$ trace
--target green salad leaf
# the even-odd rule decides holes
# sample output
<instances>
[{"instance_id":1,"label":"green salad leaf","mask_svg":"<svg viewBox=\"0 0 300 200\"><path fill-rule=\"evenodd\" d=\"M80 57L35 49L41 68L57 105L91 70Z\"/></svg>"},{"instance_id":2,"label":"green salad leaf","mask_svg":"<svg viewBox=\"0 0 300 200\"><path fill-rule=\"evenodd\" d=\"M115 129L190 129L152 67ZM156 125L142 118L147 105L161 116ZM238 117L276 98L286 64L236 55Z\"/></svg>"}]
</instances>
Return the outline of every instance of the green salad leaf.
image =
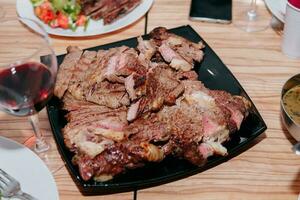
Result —
<instances>
[{"instance_id":1,"label":"green salad leaf","mask_svg":"<svg viewBox=\"0 0 300 200\"><path fill-rule=\"evenodd\" d=\"M54 8L59 11L62 11L65 4L68 3L68 0L51 0L51 2Z\"/></svg>"},{"instance_id":2,"label":"green salad leaf","mask_svg":"<svg viewBox=\"0 0 300 200\"><path fill-rule=\"evenodd\" d=\"M64 5L63 9L65 13L77 15L79 15L79 14L81 11L81 7L78 3L71 1L68 2L68 3Z\"/></svg>"},{"instance_id":3,"label":"green salad leaf","mask_svg":"<svg viewBox=\"0 0 300 200\"><path fill-rule=\"evenodd\" d=\"M31 4L32 3L34 7L38 6L45 1L43 0L31 0Z\"/></svg>"},{"instance_id":4,"label":"green salad leaf","mask_svg":"<svg viewBox=\"0 0 300 200\"><path fill-rule=\"evenodd\" d=\"M76 0L51 0L51 2L55 10L60 11L66 14L71 15L72 19L76 16L81 12L81 8L79 4Z\"/></svg>"}]
</instances>

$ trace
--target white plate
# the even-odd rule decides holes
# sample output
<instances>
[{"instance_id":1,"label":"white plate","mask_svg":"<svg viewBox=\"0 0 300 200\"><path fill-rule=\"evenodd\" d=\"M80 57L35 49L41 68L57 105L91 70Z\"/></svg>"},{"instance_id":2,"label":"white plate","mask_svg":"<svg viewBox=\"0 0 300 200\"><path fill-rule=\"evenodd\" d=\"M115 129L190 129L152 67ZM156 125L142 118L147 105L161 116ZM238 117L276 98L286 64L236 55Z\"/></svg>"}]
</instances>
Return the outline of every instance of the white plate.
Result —
<instances>
[{"instance_id":1,"label":"white plate","mask_svg":"<svg viewBox=\"0 0 300 200\"><path fill-rule=\"evenodd\" d=\"M265 2L267 6L273 15L277 18L282 22L284 22L285 15L286 9L287 0L265 0Z\"/></svg>"},{"instance_id":2,"label":"white plate","mask_svg":"<svg viewBox=\"0 0 300 200\"><path fill-rule=\"evenodd\" d=\"M86 31L85 32L83 27L78 27L75 32L69 29L67 30L59 28L52 28L39 20L34 13L33 7L30 0L16 0L16 9L19 16L22 17L32 19L41 22L46 31L50 34L71 37L75 37L92 36L112 32L127 26L133 23L145 15L152 5L154 0L142 0L142 3L129 13L123 17L108 25L103 25L103 20L96 20L98 21L91 20Z\"/></svg>"},{"instance_id":3,"label":"white plate","mask_svg":"<svg viewBox=\"0 0 300 200\"><path fill-rule=\"evenodd\" d=\"M16 142L0 136L0 168L7 172L19 181L24 192L28 193L41 200L59 200L58 191L54 179L50 172L42 160L33 152L26 147Z\"/></svg>"}]
</instances>

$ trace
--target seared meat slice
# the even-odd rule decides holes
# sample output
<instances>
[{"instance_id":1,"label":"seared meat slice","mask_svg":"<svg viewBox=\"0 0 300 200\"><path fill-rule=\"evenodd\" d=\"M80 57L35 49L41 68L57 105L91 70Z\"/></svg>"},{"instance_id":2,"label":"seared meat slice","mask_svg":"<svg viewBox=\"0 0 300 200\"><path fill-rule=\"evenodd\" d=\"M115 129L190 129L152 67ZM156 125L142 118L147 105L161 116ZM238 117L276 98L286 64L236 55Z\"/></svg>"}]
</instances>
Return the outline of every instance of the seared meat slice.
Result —
<instances>
[{"instance_id":1,"label":"seared meat slice","mask_svg":"<svg viewBox=\"0 0 300 200\"><path fill-rule=\"evenodd\" d=\"M155 46L161 46L163 41L165 41L167 44L172 46L173 47L179 47L182 45L186 45L192 48L189 50L198 51L204 48L206 46L201 42L195 43L180 36L176 35L172 33L169 33L167 29L163 27L159 27L154 29L150 32L150 36L155 44L157 45ZM197 57L192 57L198 62L200 62L199 57L195 56ZM193 52L188 52L191 53Z\"/></svg>"},{"instance_id":2,"label":"seared meat slice","mask_svg":"<svg viewBox=\"0 0 300 200\"><path fill-rule=\"evenodd\" d=\"M182 94L184 90L184 86L177 80L174 77L173 71L169 68L165 68L165 66L157 66L157 67L149 69L146 79L145 85L140 86L145 90L141 94L145 94L142 99L135 103L130 106L128 113L127 119L130 121L134 120L138 116L144 113L152 111L152 112L156 112L160 110L164 104L171 105L175 104L177 97Z\"/></svg>"},{"instance_id":3,"label":"seared meat slice","mask_svg":"<svg viewBox=\"0 0 300 200\"><path fill-rule=\"evenodd\" d=\"M140 4L141 0L95 0L93 1L85 1L81 2L82 9L84 14L86 15L90 15L92 19L98 20L99 19L103 19L105 25L111 23L120 17L128 13Z\"/></svg>"},{"instance_id":4,"label":"seared meat slice","mask_svg":"<svg viewBox=\"0 0 300 200\"><path fill-rule=\"evenodd\" d=\"M125 4L129 2L129 0L102 0L102 2L99 2L101 3L95 6L98 7L95 12L91 13L91 17L96 20L103 18L105 17L103 16L110 12L112 12L120 7Z\"/></svg>"},{"instance_id":5,"label":"seared meat slice","mask_svg":"<svg viewBox=\"0 0 300 200\"><path fill-rule=\"evenodd\" d=\"M135 8L141 3L141 0L130 0L126 3L121 5L117 8L109 12L104 13L103 16L104 24L109 24L113 22L117 19L132 11Z\"/></svg>"},{"instance_id":6,"label":"seared meat slice","mask_svg":"<svg viewBox=\"0 0 300 200\"><path fill-rule=\"evenodd\" d=\"M84 94L84 90L87 89L83 87L83 83L81 82L84 82L86 77L89 73L93 73L98 64L97 61L97 52L95 51L84 51L80 59L73 70L73 74L70 80L68 90L76 99L83 100L85 99Z\"/></svg>"},{"instance_id":7,"label":"seared meat slice","mask_svg":"<svg viewBox=\"0 0 300 200\"><path fill-rule=\"evenodd\" d=\"M203 57L203 52L200 50L204 48L203 42L198 43L194 43L186 39L171 33L168 33L165 28L160 27L153 30L150 34L153 42L159 47L158 49L160 53L166 62L169 63L171 67L177 70L189 71L193 68L194 62L200 62Z\"/></svg>"},{"instance_id":8,"label":"seared meat slice","mask_svg":"<svg viewBox=\"0 0 300 200\"><path fill-rule=\"evenodd\" d=\"M149 109L153 111L159 111L163 104L164 103L168 104L166 105L171 105L175 104L176 98L184 91L184 87L183 86L179 81L174 78L174 75L172 70L168 68L164 68L163 66L161 67L157 67L150 69L147 75L146 84L146 95L148 100L149 98Z\"/></svg>"},{"instance_id":9,"label":"seared meat slice","mask_svg":"<svg viewBox=\"0 0 300 200\"><path fill-rule=\"evenodd\" d=\"M80 154L76 156L73 160L75 164L79 166L79 171L81 176L84 180L88 180L94 176L94 181L106 181L112 179L114 176L123 172L127 169L132 169L143 166L145 162L159 162L164 158L162 150L152 144L143 142L139 143L129 141L125 141L122 143L116 143L108 148L96 157L92 159L84 154Z\"/></svg>"},{"instance_id":10,"label":"seared meat slice","mask_svg":"<svg viewBox=\"0 0 300 200\"><path fill-rule=\"evenodd\" d=\"M248 111L250 107L250 103L244 97L238 96L234 96L224 91L212 90L207 90L201 82L197 81L186 81L182 81L185 86L185 91L184 96L186 101L192 104L196 102L207 110L214 113L213 116L207 112L203 115L204 117L205 127L204 131L206 134L208 140L212 138L222 142L226 141L227 135L227 131L223 131L220 127L215 124L218 123L225 126L230 132L234 132L239 129L242 122L248 114Z\"/></svg>"},{"instance_id":11,"label":"seared meat slice","mask_svg":"<svg viewBox=\"0 0 300 200\"><path fill-rule=\"evenodd\" d=\"M197 165L201 165L205 163L204 156L198 150L198 145L201 141L203 136L203 132L202 113L194 107L182 102L180 106L176 105L171 107L164 107L163 110L158 113L162 121L168 124L169 132L171 133L169 142L162 147L166 154L170 153L175 155L175 156L184 158Z\"/></svg>"},{"instance_id":12,"label":"seared meat slice","mask_svg":"<svg viewBox=\"0 0 300 200\"><path fill-rule=\"evenodd\" d=\"M78 151L86 154L90 156L90 157L94 157L103 151L104 151L107 145L110 145L117 141L120 141L124 139L124 135L123 130L127 124L126 115L126 108L112 109L107 108L102 106L94 107L85 106L79 110L72 111L65 116L69 122L63 129L63 133L66 145L73 151ZM97 143L101 143L100 145Z\"/></svg>"},{"instance_id":13,"label":"seared meat slice","mask_svg":"<svg viewBox=\"0 0 300 200\"><path fill-rule=\"evenodd\" d=\"M130 76L126 77L124 82L126 90L131 100L133 101L145 94L145 87L146 77L145 75L141 75L134 72Z\"/></svg>"},{"instance_id":14,"label":"seared meat slice","mask_svg":"<svg viewBox=\"0 0 300 200\"><path fill-rule=\"evenodd\" d=\"M233 96L227 92L218 90L212 90L208 93L215 99L217 105L225 112L229 112L230 120L230 128L233 132L239 129L244 118L247 117L249 108L251 107L251 103L243 97L241 96Z\"/></svg>"},{"instance_id":15,"label":"seared meat slice","mask_svg":"<svg viewBox=\"0 0 300 200\"><path fill-rule=\"evenodd\" d=\"M90 15L90 14L103 6L103 2L105 1L101 0L80 0L80 2L83 14L86 15Z\"/></svg>"},{"instance_id":16,"label":"seared meat slice","mask_svg":"<svg viewBox=\"0 0 300 200\"><path fill-rule=\"evenodd\" d=\"M122 106L128 106L130 102L129 99L128 95L123 84L115 83L111 83L107 81L103 81L93 86L86 92L85 97L86 95L86 100L94 103L112 108L118 108Z\"/></svg>"},{"instance_id":17,"label":"seared meat slice","mask_svg":"<svg viewBox=\"0 0 300 200\"><path fill-rule=\"evenodd\" d=\"M79 2L81 3L82 10L85 15L89 15L96 11L100 10L99 11L98 16L99 14L99 18L102 18L102 14L103 14L108 11L116 8L121 4L123 4L129 1L130 0L90 0L88 1L83 1Z\"/></svg>"},{"instance_id":18,"label":"seared meat slice","mask_svg":"<svg viewBox=\"0 0 300 200\"><path fill-rule=\"evenodd\" d=\"M137 48L139 51L139 60L143 65L144 66L149 67L149 63L151 59L155 53L156 51L156 47L154 43L152 41L148 40L143 40L142 37L138 37L138 44Z\"/></svg>"},{"instance_id":19,"label":"seared meat slice","mask_svg":"<svg viewBox=\"0 0 300 200\"><path fill-rule=\"evenodd\" d=\"M89 180L92 176L97 181L105 181L113 178L114 176L123 172L127 169L132 169L143 166L145 162L159 162L164 158L164 154L163 150L159 147L153 144L148 142L147 138L142 136L140 137L136 136L136 134L147 134L144 132L135 131L136 127L132 125L132 129L129 127L125 127L124 132L124 139L118 142L110 143L106 144L105 148L100 148L101 152L96 156L92 158L85 153L77 154L73 160L74 164L78 165L81 176L85 180ZM155 132L150 129L146 127L144 131ZM143 128L142 124L138 123L136 124L139 128ZM94 149L98 149L103 144L95 146ZM142 121L143 124L149 121L147 120ZM151 125L151 123L147 123L147 125ZM151 127L155 128L155 124Z\"/></svg>"},{"instance_id":20,"label":"seared meat slice","mask_svg":"<svg viewBox=\"0 0 300 200\"><path fill-rule=\"evenodd\" d=\"M124 78L130 75L134 72L138 74L145 75L147 70L144 66L142 66L138 60L138 56L136 51L132 48L123 46L111 49L103 52L96 71L86 78L88 81L88 85L93 85L101 82L105 80L115 83L124 83Z\"/></svg>"},{"instance_id":21,"label":"seared meat slice","mask_svg":"<svg viewBox=\"0 0 300 200\"><path fill-rule=\"evenodd\" d=\"M63 109L68 111L72 111L79 110L82 108L88 107L90 108L94 107L94 108L98 107L98 105L87 101L79 100L75 99L69 92L66 92L62 99L63 103Z\"/></svg>"},{"instance_id":22,"label":"seared meat slice","mask_svg":"<svg viewBox=\"0 0 300 200\"><path fill-rule=\"evenodd\" d=\"M194 80L194 81L198 80L198 74L194 71L186 71L188 72L182 71L178 71L180 72L177 72L176 76L178 77L175 77L179 80Z\"/></svg>"},{"instance_id":23,"label":"seared meat slice","mask_svg":"<svg viewBox=\"0 0 300 200\"><path fill-rule=\"evenodd\" d=\"M76 47L69 46L67 49L68 53L65 57L62 63L59 67L57 75L56 82L54 90L54 95L60 98L62 97L68 88L69 84L69 82L73 74L73 70L81 57L83 51Z\"/></svg>"},{"instance_id":24,"label":"seared meat slice","mask_svg":"<svg viewBox=\"0 0 300 200\"><path fill-rule=\"evenodd\" d=\"M118 59L123 52L129 49L129 48L125 46L123 46L116 48L112 48L108 50L104 51L100 51L100 54L99 51L97 57L99 57L99 62L97 68L94 73L90 74L90 76L86 77L87 84L89 85L93 85L102 81L108 78L109 79L108 75L114 75L117 64L118 66L119 59Z\"/></svg>"},{"instance_id":25,"label":"seared meat slice","mask_svg":"<svg viewBox=\"0 0 300 200\"><path fill-rule=\"evenodd\" d=\"M161 120L157 114L151 114L151 115L147 117L147 116L139 118L132 123L127 126L124 131L125 133L126 138L129 138L129 140L134 141L147 142L147 141L152 143L161 142L166 142L170 139L171 133L171 126L167 124L167 122Z\"/></svg>"},{"instance_id":26,"label":"seared meat slice","mask_svg":"<svg viewBox=\"0 0 300 200\"><path fill-rule=\"evenodd\" d=\"M164 43L159 47L159 51L166 62L170 63L170 66L175 69L177 70L181 69L183 71L190 71L193 67L192 63L187 62L186 60L182 58L179 54L168 45Z\"/></svg>"},{"instance_id":27,"label":"seared meat slice","mask_svg":"<svg viewBox=\"0 0 300 200\"><path fill-rule=\"evenodd\" d=\"M139 74L146 74L147 69L143 66L141 66L138 60L138 56L137 52L134 49L130 48L122 52L117 52L114 56L110 58L109 62L104 74L107 77L114 74L114 75L119 76L127 76L134 72L135 72Z\"/></svg>"},{"instance_id":28,"label":"seared meat slice","mask_svg":"<svg viewBox=\"0 0 300 200\"><path fill-rule=\"evenodd\" d=\"M160 46L162 45L162 41L167 39L169 38L169 34L167 29L164 27L158 27L154 29L150 32L150 37L156 45L156 46Z\"/></svg>"}]
</instances>

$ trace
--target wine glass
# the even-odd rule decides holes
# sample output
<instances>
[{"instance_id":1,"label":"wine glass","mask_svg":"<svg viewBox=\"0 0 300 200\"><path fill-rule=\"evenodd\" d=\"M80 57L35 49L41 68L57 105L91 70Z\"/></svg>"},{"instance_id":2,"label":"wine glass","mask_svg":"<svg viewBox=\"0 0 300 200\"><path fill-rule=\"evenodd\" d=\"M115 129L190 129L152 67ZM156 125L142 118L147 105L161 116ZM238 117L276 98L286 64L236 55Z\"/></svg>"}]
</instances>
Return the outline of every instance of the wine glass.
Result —
<instances>
[{"instance_id":1,"label":"wine glass","mask_svg":"<svg viewBox=\"0 0 300 200\"><path fill-rule=\"evenodd\" d=\"M270 23L270 18L267 10L265 6L263 5L258 5L258 3L263 4L265 3L261 0L251 0L251 3L249 7L249 4L241 3L237 3L238 5L236 7L233 21L236 27L237 27L247 32L255 32L264 30L268 28Z\"/></svg>"},{"instance_id":2,"label":"wine glass","mask_svg":"<svg viewBox=\"0 0 300 200\"><path fill-rule=\"evenodd\" d=\"M37 154L46 154L50 147L44 138L39 126L38 112L43 109L48 101L52 97L57 71L57 62L55 54L49 44L49 39L47 34L40 24L30 19L20 18L8 19L6 18L0 21L0 109L5 112L17 116L27 116L33 129L34 135L26 145L32 147ZM28 24L32 29L27 28Z\"/></svg>"}]
</instances>

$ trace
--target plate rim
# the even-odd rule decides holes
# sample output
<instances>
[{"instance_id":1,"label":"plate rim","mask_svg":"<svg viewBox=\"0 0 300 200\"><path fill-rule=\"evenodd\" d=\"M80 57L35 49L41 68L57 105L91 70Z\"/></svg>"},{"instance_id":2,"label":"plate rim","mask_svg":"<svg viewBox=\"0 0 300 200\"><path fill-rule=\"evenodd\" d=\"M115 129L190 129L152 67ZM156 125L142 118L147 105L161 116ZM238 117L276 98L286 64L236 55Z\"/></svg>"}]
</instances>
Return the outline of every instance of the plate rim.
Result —
<instances>
[{"instance_id":1,"label":"plate rim","mask_svg":"<svg viewBox=\"0 0 300 200\"><path fill-rule=\"evenodd\" d=\"M41 158L35 153L27 147L24 145L16 141L6 137L2 136L0 136L0 141L5 142L3 143L8 143L17 147L21 149L26 152L26 154L30 155L32 159L35 159L38 163L39 161L40 166L44 168L48 173L47 173L50 179L52 179L52 184L54 188L53 188L55 191L54 197L55 196L57 200L59 199L59 194L56 182L54 178L54 176L50 171L49 169Z\"/></svg>"},{"instance_id":2,"label":"plate rim","mask_svg":"<svg viewBox=\"0 0 300 200\"><path fill-rule=\"evenodd\" d=\"M285 23L285 18L284 13L285 15L285 9L281 13L281 9L277 9L281 6L275 6L276 2L277 4L278 2L278 0L265 0L265 3L267 7L274 16L282 22ZM279 0L279 1L284 2L286 2L287 4L287 0Z\"/></svg>"},{"instance_id":3,"label":"plate rim","mask_svg":"<svg viewBox=\"0 0 300 200\"><path fill-rule=\"evenodd\" d=\"M58 28L52 28L44 23L33 14L35 13L30 13L30 16L25 13L24 13L20 6L22 6L22 4L24 4L24 1L28 1L25 3L29 4L30 3L32 5L29 0L16 0L16 11L18 16L34 20L41 24L42 26L49 35L59 36L62 37L79 38L97 36L104 35L110 33L112 33L125 28L133 24L139 20L148 13L154 3L155 0L142 0L141 4L136 7L136 8L126 15L117 20L109 25L120 22L118 21L120 20L124 20L132 15L133 12L140 7L144 6L143 12L136 14L138 16L133 19L114 28L103 31L93 32L85 34L86 32L82 34L76 34L75 30L74 34L68 33L64 33L64 29L62 33L58 33L56 32L62 29ZM101 21L103 20L98 20Z\"/></svg>"},{"instance_id":4,"label":"plate rim","mask_svg":"<svg viewBox=\"0 0 300 200\"><path fill-rule=\"evenodd\" d=\"M67 149L64 144L59 138L54 127L54 122L51 115L52 109L51 107L47 105L47 111L52 131L53 131L56 143L59 147L59 152L63 154L63 159L67 163L67 168L72 172L71 175L79 189L84 195L109 194L129 191L133 191L133 187L137 189L141 189L159 185L167 183L187 177L191 176L211 168L226 161L239 154L243 152L243 149L249 145L260 135L267 129L267 126L249 95L247 93L233 74L220 58L207 43L203 40L206 46L207 46L211 49L213 54L220 60L225 67L225 69L235 81L239 87L251 102L252 103L252 107L255 112L260 120L261 126L255 133L245 141L236 146L237 147L232 148L229 156L219 157L212 162L210 162L201 167L194 166L195 168L186 172L179 172L171 174L158 178L151 179L147 179L147 183L140 180L127 183L112 183L106 184L105 182L100 185L95 185L87 183L81 183L84 182L81 177L75 176L75 173L78 173L78 169L76 170L74 165L69 160L65 160L64 158L67 158L67 152L64 151L64 148ZM172 31L179 29L186 29L201 38L197 32L189 25L185 25L174 28L167 30ZM106 44L100 45L98 46L115 45L113 44L121 43L132 40L136 40L138 36L127 39ZM90 50L99 46L84 49L85 50ZM114 190L112 191L103 191L106 189ZM56 55L59 56L63 56L66 54ZM235 152L238 150L240 152Z\"/></svg>"}]
</instances>

